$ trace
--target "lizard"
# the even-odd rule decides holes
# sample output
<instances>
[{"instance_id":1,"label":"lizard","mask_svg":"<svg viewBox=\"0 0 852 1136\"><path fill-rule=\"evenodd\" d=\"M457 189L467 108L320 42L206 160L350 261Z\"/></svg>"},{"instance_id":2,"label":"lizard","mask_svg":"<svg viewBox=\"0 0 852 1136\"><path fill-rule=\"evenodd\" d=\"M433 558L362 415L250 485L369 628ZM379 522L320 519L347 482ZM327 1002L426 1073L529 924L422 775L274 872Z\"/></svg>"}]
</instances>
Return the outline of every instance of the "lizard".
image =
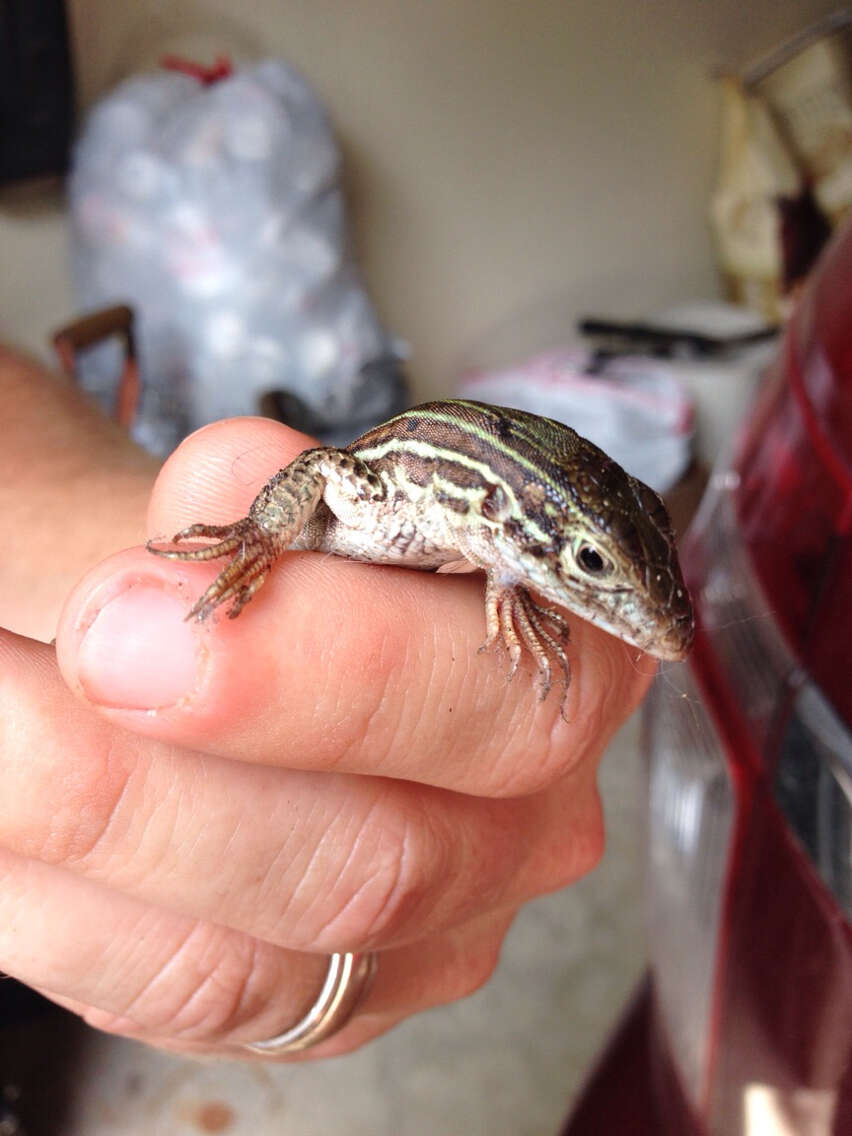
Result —
<instances>
[{"instance_id":1,"label":"lizard","mask_svg":"<svg viewBox=\"0 0 852 1136\"><path fill-rule=\"evenodd\" d=\"M215 543L178 548L146 544L153 554L183 561L231 560L189 610L187 618L205 619L222 604L232 619L241 613L284 550L316 550L362 561L443 572L482 570L485 574L485 648L502 641L508 652L512 678L526 647L536 662L541 700L551 689L553 659L561 669L564 701L572 673L566 648L570 630L564 608L659 659L678 660L688 655L694 632L693 606L682 576L669 516L660 495L626 472L603 451L560 422L520 410L457 398L417 405L370 430L344 448L318 447L304 451L263 486L245 517L227 525L193 524L174 535L172 545L201 536Z\"/></svg>"}]
</instances>

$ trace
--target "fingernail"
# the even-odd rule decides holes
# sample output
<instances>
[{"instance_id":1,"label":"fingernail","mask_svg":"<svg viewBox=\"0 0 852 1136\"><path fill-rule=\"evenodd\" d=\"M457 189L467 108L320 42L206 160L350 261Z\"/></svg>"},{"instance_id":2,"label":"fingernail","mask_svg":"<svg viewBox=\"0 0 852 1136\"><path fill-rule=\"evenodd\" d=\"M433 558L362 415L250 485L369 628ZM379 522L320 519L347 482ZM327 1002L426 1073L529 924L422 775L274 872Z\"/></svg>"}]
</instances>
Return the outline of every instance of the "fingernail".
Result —
<instances>
[{"instance_id":1,"label":"fingernail","mask_svg":"<svg viewBox=\"0 0 852 1136\"><path fill-rule=\"evenodd\" d=\"M98 612L86 631L78 652L78 676L85 695L92 702L112 708L151 710L172 706L190 695L198 686L201 664L201 648L192 624L185 622L186 599L151 583L139 581L118 593Z\"/></svg>"}]
</instances>

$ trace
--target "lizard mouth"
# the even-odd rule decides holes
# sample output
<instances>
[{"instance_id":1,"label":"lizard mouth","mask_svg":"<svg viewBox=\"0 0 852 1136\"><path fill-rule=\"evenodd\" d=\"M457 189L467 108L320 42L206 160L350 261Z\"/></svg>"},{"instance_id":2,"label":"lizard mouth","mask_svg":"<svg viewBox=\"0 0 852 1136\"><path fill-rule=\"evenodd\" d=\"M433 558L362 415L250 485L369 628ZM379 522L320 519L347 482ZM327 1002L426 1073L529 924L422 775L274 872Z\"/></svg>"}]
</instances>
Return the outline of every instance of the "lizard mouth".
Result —
<instances>
[{"instance_id":1,"label":"lizard mouth","mask_svg":"<svg viewBox=\"0 0 852 1136\"><path fill-rule=\"evenodd\" d=\"M679 661L685 659L688 655L692 645L694 636L694 621L691 612L678 617L660 634L654 634L650 637L645 636L645 642L637 644L645 651L655 657L667 661Z\"/></svg>"},{"instance_id":2,"label":"lizard mouth","mask_svg":"<svg viewBox=\"0 0 852 1136\"><path fill-rule=\"evenodd\" d=\"M677 613L662 613L658 610L642 608L630 603L629 595L636 595L628 588L611 590L607 595L613 599L610 603L601 602L601 598L593 605L587 600L586 610L577 612L617 637L658 659L668 661L680 661L688 656L694 637L694 621L691 605Z\"/></svg>"}]
</instances>

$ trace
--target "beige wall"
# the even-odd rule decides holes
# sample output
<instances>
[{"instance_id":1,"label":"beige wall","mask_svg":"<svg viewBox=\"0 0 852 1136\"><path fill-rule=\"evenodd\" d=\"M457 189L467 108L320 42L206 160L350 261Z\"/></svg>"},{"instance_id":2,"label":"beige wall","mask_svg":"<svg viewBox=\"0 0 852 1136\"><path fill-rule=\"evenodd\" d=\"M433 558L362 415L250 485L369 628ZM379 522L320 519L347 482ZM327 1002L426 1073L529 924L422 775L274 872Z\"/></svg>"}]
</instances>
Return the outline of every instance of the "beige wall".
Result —
<instances>
[{"instance_id":1,"label":"beige wall","mask_svg":"<svg viewBox=\"0 0 852 1136\"><path fill-rule=\"evenodd\" d=\"M499 359L561 337L579 310L643 313L679 297L712 294L717 284L705 216L715 165L717 106L709 69L720 62L745 63L835 4L833 0L575 0L348 0L70 0L80 96L85 106L123 75L152 62L166 49L230 50L236 55L279 54L302 69L325 99L344 143L357 245L371 292L389 328L408 339L414 350L411 368L419 395L445 391L461 365ZM0 333L36 346L51 324L67 316L62 219L49 207L34 210L27 201L0 212Z\"/></svg>"}]
</instances>

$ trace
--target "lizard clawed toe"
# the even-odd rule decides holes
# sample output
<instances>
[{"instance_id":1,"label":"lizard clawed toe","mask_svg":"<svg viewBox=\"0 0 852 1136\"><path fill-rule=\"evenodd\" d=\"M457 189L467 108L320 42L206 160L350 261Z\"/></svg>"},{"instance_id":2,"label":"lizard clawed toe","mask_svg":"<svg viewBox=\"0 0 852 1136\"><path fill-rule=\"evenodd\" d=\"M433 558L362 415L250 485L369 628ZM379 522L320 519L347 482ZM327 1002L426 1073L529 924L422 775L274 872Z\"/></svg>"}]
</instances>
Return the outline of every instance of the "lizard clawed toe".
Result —
<instances>
[{"instance_id":1,"label":"lizard clawed toe","mask_svg":"<svg viewBox=\"0 0 852 1136\"><path fill-rule=\"evenodd\" d=\"M182 548L160 547L151 540L146 542L146 549L155 555L165 558L184 561L205 561L220 558L232 552L247 540L259 533L257 527L248 517L229 525L217 526L202 524L194 524L176 533L168 543L173 545L198 536L214 539L218 543L190 548Z\"/></svg>"},{"instance_id":2,"label":"lizard clawed toe","mask_svg":"<svg viewBox=\"0 0 852 1136\"><path fill-rule=\"evenodd\" d=\"M534 612L539 618L547 621L557 630L559 638L567 642L570 638L570 624L563 614L546 605L541 604L535 600L527 592L528 609Z\"/></svg>"},{"instance_id":3,"label":"lizard clawed toe","mask_svg":"<svg viewBox=\"0 0 852 1136\"><path fill-rule=\"evenodd\" d=\"M486 612L487 638L480 651L486 650L500 640L509 653L510 666L507 676L509 682L516 674L524 646L535 659L538 670L538 696L540 701L545 701L552 687L552 658L556 660L562 673L563 688L561 707L564 718L564 707L571 676L570 662L562 644L569 636L569 624L561 614L536 602L527 590L520 586L501 586L489 577L486 589ZM548 624L556 631L554 635L548 628Z\"/></svg>"},{"instance_id":4,"label":"lizard clawed toe","mask_svg":"<svg viewBox=\"0 0 852 1136\"><path fill-rule=\"evenodd\" d=\"M218 543L192 548L157 548L150 540L146 546L149 551L164 558L190 562L204 562L233 554L231 561L219 574L192 607L185 618L204 620L221 604L232 601L228 614L230 618L235 618L262 584L277 553L269 539L251 518L245 518L230 525L218 526L195 524L178 532L172 539L172 545L197 536L215 539Z\"/></svg>"}]
</instances>

